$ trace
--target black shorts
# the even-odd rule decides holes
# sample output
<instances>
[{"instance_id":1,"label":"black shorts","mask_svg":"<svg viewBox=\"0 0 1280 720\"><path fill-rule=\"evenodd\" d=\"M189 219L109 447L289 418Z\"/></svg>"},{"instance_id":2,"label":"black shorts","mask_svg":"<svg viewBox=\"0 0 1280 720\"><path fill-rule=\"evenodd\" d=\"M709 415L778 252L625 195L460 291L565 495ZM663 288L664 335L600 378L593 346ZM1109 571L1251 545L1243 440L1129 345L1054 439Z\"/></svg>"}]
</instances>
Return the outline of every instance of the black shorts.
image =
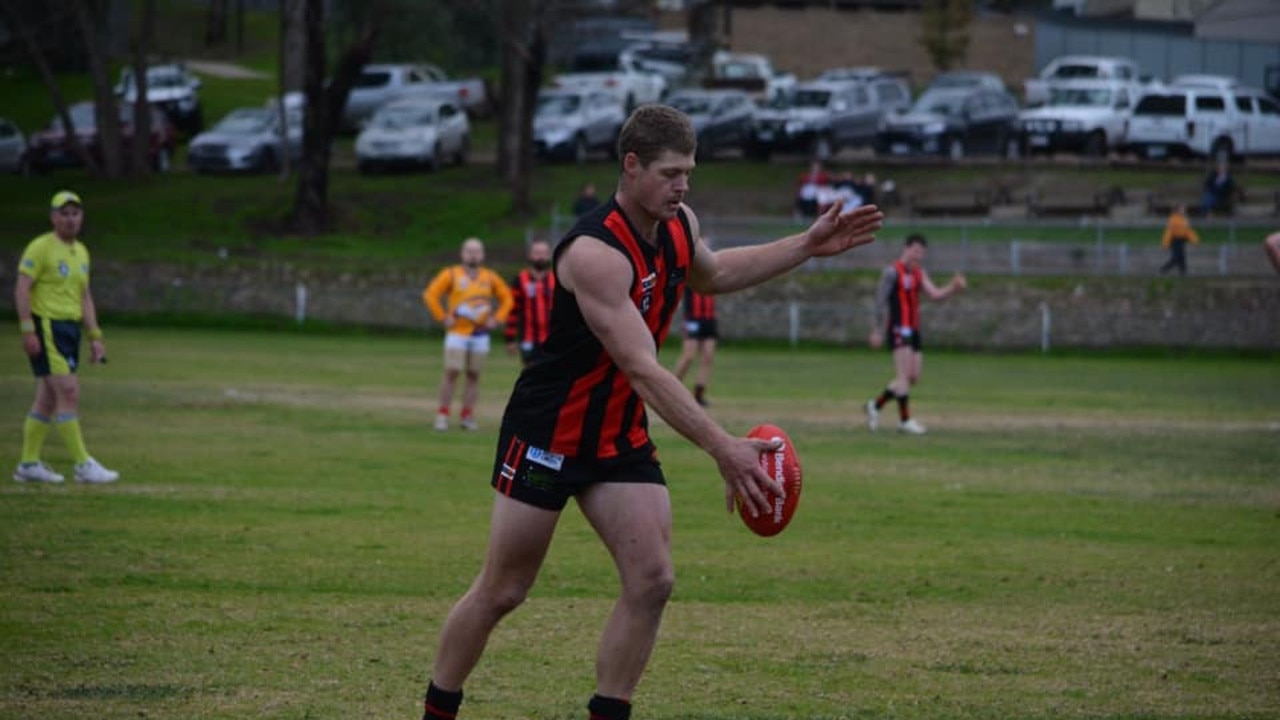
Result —
<instances>
[{"instance_id":1,"label":"black shorts","mask_svg":"<svg viewBox=\"0 0 1280 720\"><path fill-rule=\"evenodd\" d=\"M531 342L521 342L519 348L520 356L523 364L527 365L531 363L539 346Z\"/></svg>"},{"instance_id":2,"label":"black shorts","mask_svg":"<svg viewBox=\"0 0 1280 720\"><path fill-rule=\"evenodd\" d=\"M717 320L711 318L710 320L692 321L686 321L684 325L686 339L699 340L716 339L718 336L718 329Z\"/></svg>"},{"instance_id":3,"label":"black shorts","mask_svg":"<svg viewBox=\"0 0 1280 720\"><path fill-rule=\"evenodd\" d=\"M74 374L77 370L81 337L80 321L70 320L46 320L33 315L33 319L40 342L41 350L37 356L30 358L30 363L33 373L37 377Z\"/></svg>"},{"instance_id":4,"label":"black shorts","mask_svg":"<svg viewBox=\"0 0 1280 720\"><path fill-rule=\"evenodd\" d=\"M922 352L922 338L919 329L915 329L904 326L892 326L886 331L885 344L890 352L905 347L909 347L917 352Z\"/></svg>"},{"instance_id":5,"label":"black shorts","mask_svg":"<svg viewBox=\"0 0 1280 720\"><path fill-rule=\"evenodd\" d=\"M623 456L605 459L566 457L532 447L504 426L500 432L491 484L498 492L530 505L553 511L563 510L570 498L596 483L641 483L665 485L665 479L651 444Z\"/></svg>"}]
</instances>

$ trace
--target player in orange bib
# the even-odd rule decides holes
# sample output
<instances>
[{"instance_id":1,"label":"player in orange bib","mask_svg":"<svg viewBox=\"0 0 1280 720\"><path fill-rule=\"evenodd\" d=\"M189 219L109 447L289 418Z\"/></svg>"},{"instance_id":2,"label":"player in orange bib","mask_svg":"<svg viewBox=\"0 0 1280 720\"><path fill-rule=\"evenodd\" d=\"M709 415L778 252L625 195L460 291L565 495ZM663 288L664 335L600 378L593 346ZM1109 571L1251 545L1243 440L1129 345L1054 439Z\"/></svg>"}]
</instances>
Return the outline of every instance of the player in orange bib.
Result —
<instances>
[{"instance_id":1,"label":"player in orange bib","mask_svg":"<svg viewBox=\"0 0 1280 720\"><path fill-rule=\"evenodd\" d=\"M441 270L422 293L423 301L433 316L446 330L444 358L445 369L439 392L439 406L434 428L443 431L449 428L450 411L458 376L464 372L466 377L460 423L464 430L477 430L474 409L478 394L479 378L490 349L489 331L505 323L513 304L511 290L498 274L483 266L484 246L478 238L469 238L461 246L461 263Z\"/></svg>"}]
</instances>

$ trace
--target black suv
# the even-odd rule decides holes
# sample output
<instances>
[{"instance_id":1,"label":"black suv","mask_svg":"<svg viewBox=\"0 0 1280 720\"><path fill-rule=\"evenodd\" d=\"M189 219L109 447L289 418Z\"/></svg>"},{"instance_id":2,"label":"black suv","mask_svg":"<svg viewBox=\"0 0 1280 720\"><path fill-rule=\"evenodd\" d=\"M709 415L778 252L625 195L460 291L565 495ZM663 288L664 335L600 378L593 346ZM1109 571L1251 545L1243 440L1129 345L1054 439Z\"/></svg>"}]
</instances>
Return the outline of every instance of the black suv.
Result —
<instances>
[{"instance_id":1,"label":"black suv","mask_svg":"<svg viewBox=\"0 0 1280 720\"><path fill-rule=\"evenodd\" d=\"M1014 158L1020 154L1021 142L1017 101L1006 92L984 87L932 89L921 95L907 113L886 117L877 135L875 148L878 155L935 155L957 159L973 154L996 154Z\"/></svg>"}]
</instances>

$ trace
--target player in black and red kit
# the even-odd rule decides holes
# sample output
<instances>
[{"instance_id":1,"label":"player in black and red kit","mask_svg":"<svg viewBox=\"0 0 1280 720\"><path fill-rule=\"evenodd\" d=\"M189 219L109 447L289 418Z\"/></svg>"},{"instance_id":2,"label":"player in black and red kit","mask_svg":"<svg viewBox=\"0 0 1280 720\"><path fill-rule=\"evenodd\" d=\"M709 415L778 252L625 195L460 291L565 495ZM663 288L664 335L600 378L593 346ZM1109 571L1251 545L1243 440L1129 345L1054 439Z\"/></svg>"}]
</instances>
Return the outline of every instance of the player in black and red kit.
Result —
<instances>
[{"instance_id":1,"label":"player in black and red kit","mask_svg":"<svg viewBox=\"0 0 1280 720\"><path fill-rule=\"evenodd\" d=\"M555 284L555 275L549 271L552 254L550 243L544 239L535 239L530 244L528 252L529 267L522 270L510 282L514 303L505 328L505 338L508 351L513 354L518 350L523 364L527 366L532 360L535 352L546 340L550 326L550 310Z\"/></svg>"},{"instance_id":2,"label":"player in black and red kit","mask_svg":"<svg viewBox=\"0 0 1280 720\"><path fill-rule=\"evenodd\" d=\"M695 402L705 407L709 404L705 395L709 382L717 344L718 332L714 295L702 295L691 288L686 288L684 303L684 329L682 351L674 370L675 375L682 380L696 356L700 361L694 391Z\"/></svg>"},{"instance_id":3,"label":"player in black and red kit","mask_svg":"<svg viewBox=\"0 0 1280 720\"><path fill-rule=\"evenodd\" d=\"M896 372L894 378L878 398L867 401L865 408L869 430L878 429L880 410L891 400L897 399L900 419L899 430L909 434L925 434L926 428L910 416L909 390L918 380L922 369L923 349L919 318L921 290L932 300L942 300L967 287L964 275L957 274L942 288L936 287L921 264L926 254L927 242L923 235L913 234L906 239L904 248L898 260L883 271L876 295L875 316L869 342L874 349L886 343L893 354Z\"/></svg>"},{"instance_id":4,"label":"player in black and red kit","mask_svg":"<svg viewBox=\"0 0 1280 720\"><path fill-rule=\"evenodd\" d=\"M733 436L713 422L673 374L658 362L658 352L686 284L710 294L739 290L775 277L814 257L837 254L872 241L884 215L870 205L841 216L838 205L817 219L806 232L763 245L712 252L701 243L697 218L684 201L694 164L696 137L689 119L674 108L648 104L633 111L617 140L621 169L616 194L581 218L554 251L553 269L556 279L549 336L532 363L523 370L512 393L501 428L491 483L496 490L485 567L445 620L427 694L425 719L448 720L457 716L463 687L499 620L523 602L539 572L563 508L572 497L614 559L622 590L598 643L595 694L587 705L592 720L627 720L631 697L649 658L673 583L670 499L648 430L647 405L673 428L712 456L724 481L726 508L732 513L736 496L753 516L766 511L782 490L759 466L759 456L776 443ZM533 714L552 716L560 711L546 708Z\"/></svg>"}]
</instances>

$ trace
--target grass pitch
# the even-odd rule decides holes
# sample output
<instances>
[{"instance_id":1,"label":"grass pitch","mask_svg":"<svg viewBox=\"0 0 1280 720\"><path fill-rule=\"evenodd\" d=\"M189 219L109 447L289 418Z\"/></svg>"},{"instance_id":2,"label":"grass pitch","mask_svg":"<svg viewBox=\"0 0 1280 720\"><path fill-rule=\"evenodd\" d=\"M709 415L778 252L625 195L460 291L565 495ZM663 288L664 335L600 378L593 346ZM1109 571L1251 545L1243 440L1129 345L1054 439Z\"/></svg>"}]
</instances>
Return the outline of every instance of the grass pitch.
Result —
<instances>
[{"instance_id":1,"label":"grass pitch","mask_svg":"<svg viewBox=\"0 0 1280 720\"><path fill-rule=\"evenodd\" d=\"M888 380L888 356L859 350L748 349L725 346L711 387L712 413L735 433L767 419L789 430L805 463L805 491L794 523L776 539L758 539L723 511L721 484L710 460L660 424L654 429L673 496L678 584L653 661L635 699L637 717L671 720L834 720L838 718L1280 718L1280 442L1280 379L1273 359L989 356L931 353L912 406L932 432L921 438L865 432L858 406ZM0 718L416 718L442 616L479 568L491 500L487 480L498 416L515 373L515 360L496 354L483 389L480 433L429 431L440 366L439 340L121 328L110 332L111 365L84 369L84 426L91 451L124 476L116 486L0 487L4 580L0 595ZM571 507L529 602L500 627L468 688L465 718L580 718L593 687L594 643L616 588L608 557ZM0 463L12 467L32 381L13 347L0 360L0 408L10 420ZM69 475L69 458L53 433L45 458Z\"/></svg>"}]
</instances>

